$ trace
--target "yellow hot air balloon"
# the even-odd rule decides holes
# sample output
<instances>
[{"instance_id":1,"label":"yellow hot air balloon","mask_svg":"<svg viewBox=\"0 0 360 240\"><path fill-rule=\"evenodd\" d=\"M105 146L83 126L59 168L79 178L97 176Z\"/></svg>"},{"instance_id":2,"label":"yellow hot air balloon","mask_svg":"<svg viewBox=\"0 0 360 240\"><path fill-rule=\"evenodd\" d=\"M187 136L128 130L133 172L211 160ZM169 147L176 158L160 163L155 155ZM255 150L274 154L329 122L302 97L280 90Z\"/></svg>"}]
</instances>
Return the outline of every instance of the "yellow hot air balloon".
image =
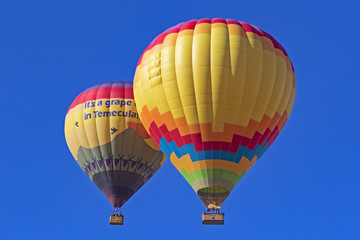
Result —
<instances>
[{"instance_id":1,"label":"yellow hot air balloon","mask_svg":"<svg viewBox=\"0 0 360 240\"><path fill-rule=\"evenodd\" d=\"M113 216L110 216L110 224L123 225L123 216L117 210L139 189L147 182L160 167L166 158L147 133L140 121L136 108L133 95L133 84L129 81L115 81L101 84L91 87L80 94L71 105L67 113L65 121L65 136L70 150L79 165L88 176L96 185L108 199L115 209Z\"/></svg>"},{"instance_id":2,"label":"yellow hot air balloon","mask_svg":"<svg viewBox=\"0 0 360 240\"><path fill-rule=\"evenodd\" d=\"M216 209L218 214L221 205L239 181L276 139L288 119L293 107L295 96L295 76L292 64L285 50L271 35L256 27L242 22L217 18L194 20L176 25L155 38L143 53L138 63L134 79L134 93L138 111L145 128L178 170L192 187L208 209ZM206 213L202 215L204 224L223 224L223 214L210 215Z\"/></svg>"}]
</instances>

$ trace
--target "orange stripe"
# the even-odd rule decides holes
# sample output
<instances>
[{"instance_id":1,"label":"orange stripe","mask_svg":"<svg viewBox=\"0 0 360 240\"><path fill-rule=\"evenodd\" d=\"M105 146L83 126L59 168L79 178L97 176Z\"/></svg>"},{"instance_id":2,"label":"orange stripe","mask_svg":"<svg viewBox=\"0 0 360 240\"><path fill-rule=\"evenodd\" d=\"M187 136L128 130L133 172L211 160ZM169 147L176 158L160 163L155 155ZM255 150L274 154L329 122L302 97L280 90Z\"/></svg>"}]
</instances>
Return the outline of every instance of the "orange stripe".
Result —
<instances>
[{"instance_id":1,"label":"orange stripe","mask_svg":"<svg viewBox=\"0 0 360 240\"><path fill-rule=\"evenodd\" d=\"M187 36L191 35L192 37L194 30L192 29L187 29L182 31L181 30L178 34L178 37Z\"/></svg>"},{"instance_id":2,"label":"orange stripe","mask_svg":"<svg viewBox=\"0 0 360 240\"><path fill-rule=\"evenodd\" d=\"M244 30L240 25L232 24L228 24L228 28L230 36L231 35L240 35L245 37L246 35L245 31Z\"/></svg>"},{"instance_id":3,"label":"orange stripe","mask_svg":"<svg viewBox=\"0 0 360 240\"><path fill-rule=\"evenodd\" d=\"M213 28L227 28L227 24L225 23L218 22L216 23L212 23L211 26Z\"/></svg>"},{"instance_id":4,"label":"orange stripe","mask_svg":"<svg viewBox=\"0 0 360 240\"><path fill-rule=\"evenodd\" d=\"M247 127L244 127L232 124L224 123L224 132L212 132L212 123L204 123L189 125L187 123L185 117L174 119L170 111L160 115L160 114L157 108L155 108L150 112L145 104L141 113L143 125L148 129L149 129L151 123L155 120L155 124L159 127L165 124L169 131L171 131L177 128L182 136L201 132L204 141L215 141L231 142L234 135L235 134L249 138L252 138L256 131L263 135L268 127L272 132L276 126L280 127L285 124L288 118L288 114L285 110L282 117L277 111L272 119L266 115L264 115L260 123L251 119ZM163 121L166 120L166 123Z\"/></svg>"},{"instance_id":5,"label":"orange stripe","mask_svg":"<svg viewBox=\"0 0 360 240\"><path fill-rule=\"evenodd\" d=\"M188 174L189 174L195 171L214 168L227 170L235 173L240 176L245 170L246 172L255 164L257 160L257 156L255 156L250 162L244 155L241 159L239 163L236 163L228 161L213 159L203 160L194 162L193 163L188 153L180 158L177 158L176 153L171 153L170 160L180 173L183 168L184 168Z\"/></svg>"},{"instance_id":6,"label":"orange stripe","mask_svg":"<svg viewBox=\"0 0 360 240\"><path fill-rule=\"evenodd\" d=\"M199 34L211 34L211 24L209 23L200 23L195 26L194 35Z\"/></svg>"},{"instance_id":7,"label":"orange stripe","mask_svg":"<svg viewBox=\"0 0 360 240\"><path fill-rule=\"evenodd\" d=\"M164 40L162 46L162 48L171 46L175 46L177 37L178 37L178 33L172 33L168 35L164 38Z\"/></svg>"}]
</instances>

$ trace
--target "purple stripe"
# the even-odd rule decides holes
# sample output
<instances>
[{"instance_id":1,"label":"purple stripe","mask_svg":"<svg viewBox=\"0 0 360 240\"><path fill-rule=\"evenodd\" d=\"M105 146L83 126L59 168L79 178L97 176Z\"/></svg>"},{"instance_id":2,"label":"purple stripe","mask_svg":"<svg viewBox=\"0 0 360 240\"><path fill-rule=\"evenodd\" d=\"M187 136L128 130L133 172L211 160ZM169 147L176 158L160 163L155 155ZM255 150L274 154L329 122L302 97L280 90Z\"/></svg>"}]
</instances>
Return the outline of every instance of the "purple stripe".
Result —
<instances>
[{"instance_id":1,"label":"purple stripe","mask_svg":"<svg viewBox=\"0 0 360 240\"><path fill-rule=\"evenodd\" d=\"M96 169L96 165L93 161L92 166L94 170Z\"/></svg>"},{"instance_id":2,"label":"purple stripe","mask_svg":"<svg viewBox=\"0 0 360 240\"><path fill-rule=\"evenodd\" d=\"M95 89L97 89L105 87L127 87L125 88L133 87L133 83L132 81L124 80L118 80L116 81L112 81L106 82L99 84L95 85L95 86L88 88L84 91L82 92L86 92Z\"/></svg>"},{"instance_id":3,"label":"purple stripe","mask_svg":"<svg viewBox=\"0 0 360 240\"><path fill-rule=\"evenodd\" d=\"M110 165L110 161L112 160L109 159L105 159L105 162L108 167Z\"/></svg>"},{"instance_id":4,"label":"purple stripe","mask_svg":"<svg viewBox=\"0 0 360 240\"><path fill-rule=\"evenodd\" d=\"M115 166L117 166L119 162L119 159L115 159L114 162Z\"/></svg>"},{"instance_id":5,"label":"purple stripe","mask_svg":"<svg viewBox=\"0 0 360 240\"><path fill-rule=\"evenodd\" d=\"M103 161L101 160L98 161L99 168L101 168L103 164Z\"/></svg>"}]
</instances>

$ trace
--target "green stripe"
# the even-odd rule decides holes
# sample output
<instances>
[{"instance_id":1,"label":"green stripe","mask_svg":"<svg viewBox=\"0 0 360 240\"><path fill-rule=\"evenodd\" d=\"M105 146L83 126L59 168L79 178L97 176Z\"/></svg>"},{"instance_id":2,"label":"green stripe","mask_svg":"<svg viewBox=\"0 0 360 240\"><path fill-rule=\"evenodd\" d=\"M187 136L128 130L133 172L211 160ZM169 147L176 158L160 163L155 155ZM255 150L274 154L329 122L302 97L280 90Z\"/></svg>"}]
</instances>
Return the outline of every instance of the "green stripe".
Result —
<instances>
[{"instance_id":1,"label":"green stripe","mask_svg":"<svg viewBox=\"0 0 360 240\"><path fill-rule=\"evenodd\" d=\"M235 184L241 180L241 178L245 175L246 171L244 170L242 174L240 176L234 172L228 170L220 169L206 169L195 171L190 174L188 174L184 167L181 171L182 176L187 180L190 185L191 185L196 181L200 179L209 178L215 178L224 179L230 181Z\"/></svg>"},{"instance_id":2,"label":"green stripe","mask_svg":"<svg viewBox=\"0 0 360 240\"><path fill-rule=\"evenodd\" d=\"M208 194L215 193L228 193L230 192L226 189L219 187L208 187L206 188L205 188L198 190L198 193L204 193Z\"/></svg>"}]
</instances>

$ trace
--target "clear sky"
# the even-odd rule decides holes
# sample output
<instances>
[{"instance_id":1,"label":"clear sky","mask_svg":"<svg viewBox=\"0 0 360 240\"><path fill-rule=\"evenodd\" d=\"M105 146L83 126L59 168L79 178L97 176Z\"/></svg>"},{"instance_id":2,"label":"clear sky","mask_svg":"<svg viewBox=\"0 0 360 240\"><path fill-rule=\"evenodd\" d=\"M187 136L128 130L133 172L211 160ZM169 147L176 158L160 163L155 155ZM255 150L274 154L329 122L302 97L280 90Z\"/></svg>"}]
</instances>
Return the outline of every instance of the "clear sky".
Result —
<instances>
[{"instance_id":1,"label":"clear sky","mask_svg":"<svg viewBox=\"0 0 360 240\"><path fill-rule=\"evenodd\" d=\"M185 239L360 239L359 120L359 58L358 5L353 1L267 1L263 0L171 1L74 1L2 0L0 4L0 72L2 105L0 113L1 143L0 239L164 239L168 240ZM223 205L225 214L225 226L202 226L201 213L205 209L195 193L168 160L154 177L124 205L125 226L110 226L107 219L112 212L110 203L87 177L76 163L67 147L63 131L65 114L73 99L83 90L98 83L119 79L132 80L137 62L142 52L154 37L166 29L180 22L205 17L231 18L253 24L272 34L285 48L293 63L297 79L297 94L292 115L278 139L241 181Z\"/></svg>"}]
</instances>

